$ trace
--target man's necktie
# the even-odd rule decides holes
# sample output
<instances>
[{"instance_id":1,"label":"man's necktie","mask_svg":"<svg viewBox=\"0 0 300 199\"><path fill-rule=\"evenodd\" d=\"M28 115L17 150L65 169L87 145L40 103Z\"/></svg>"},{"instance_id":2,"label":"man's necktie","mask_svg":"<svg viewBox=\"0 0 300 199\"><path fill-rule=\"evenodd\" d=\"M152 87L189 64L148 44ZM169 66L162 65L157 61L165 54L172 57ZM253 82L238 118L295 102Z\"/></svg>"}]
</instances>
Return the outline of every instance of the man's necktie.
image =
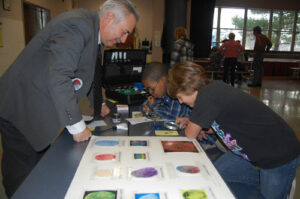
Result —
<instances>
[{"instance_id":1,"label":"man's necktie","mask_svg":"<svg viewBox=\"0 0 300 199\"><path fill-rule=\"evenodd\" d=\"M95 68L94 78L94 82L93 86L94 86L93 90L94 102L94 120L100 119L101 117L102 100L102 75L103 75L101 71L102 49L101 45L99 44L98 48L96 65Z\"/></svg>"}]
</instances>

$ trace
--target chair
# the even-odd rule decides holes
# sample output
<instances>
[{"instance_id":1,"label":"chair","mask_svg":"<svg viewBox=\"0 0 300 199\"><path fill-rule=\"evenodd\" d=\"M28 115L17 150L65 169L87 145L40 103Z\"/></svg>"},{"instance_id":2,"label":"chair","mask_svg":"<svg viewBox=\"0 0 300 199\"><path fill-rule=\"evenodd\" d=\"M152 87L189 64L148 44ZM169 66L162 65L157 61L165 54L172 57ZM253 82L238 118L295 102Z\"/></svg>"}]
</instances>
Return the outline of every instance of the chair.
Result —
<instances>
[{"instance_id":1,"label":"chair","mask_svg":"<svg viewBox=\"0 0 300 199\"><path fill-rule=\"evenodd\" d=\"M296 79L300 79L300 67L292 67L290 68L291 74L291 78Z\"/></svg>"}]
</instances>

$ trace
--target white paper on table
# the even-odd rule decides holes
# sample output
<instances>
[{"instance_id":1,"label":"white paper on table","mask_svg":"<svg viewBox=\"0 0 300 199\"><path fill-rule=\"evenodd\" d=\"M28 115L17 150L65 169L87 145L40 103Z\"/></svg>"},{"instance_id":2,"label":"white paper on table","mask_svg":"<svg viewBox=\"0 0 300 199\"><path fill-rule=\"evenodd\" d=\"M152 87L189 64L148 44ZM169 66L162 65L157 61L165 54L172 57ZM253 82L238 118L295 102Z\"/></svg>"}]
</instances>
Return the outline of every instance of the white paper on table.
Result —
<instances>
[{"instance_id":1,"label":"white paper on table","mask_svg":"<svg viewBox=\"0 0 300 199\"><path fill-rule=\"evenodd\" d=\"M94 121L88 124L87 127L92 127L103 126L107 126L107 124L102 120L97 120L95 121Z\"/></svg>"},{"instance_id":2,"label":"white paper on table","mask_svg":"<svg viewBox=\"0 0 300 199\"><path fill-rule=\"evenodd\" d=\"M65 199L80 199L84 198L84 194L89 191L104 191L109 190L117 192L117 199L136 198L134 193L159 193L159 199L177 199L182 198L183 191L187 192L196 190L206 193L208 199L234 199L233 195L212 163L204 152L197 140L190 140L184 137L139 136L138 138L135 136L92 136L84 153L71 183L65 196ZM161 141L168 141L193 142L194 145L198 152L165 152ZM157 170L157 175L144 178L137 177L131 173L148 167ZM182 171L176 168L182 166L194 166L199 168L201 173L191 173ZM114 160L110 160L96 161L95 155L108 155L116 156ZM133 146L129 143L134 140L139 141L147 141L149 144L146 149L142 146ZM95 144L97 141L118 142L117 145L103 146ZM95 173L99 170L108 172L109 176L100 176ZM134 154L146 154L147 159L135 158Z\"/></svg>"},{"instance_id":3,"label":"white paper on table","mask_svg":"<svg viewBox=\"0 0 300 199\"><path fill-rule=\"evenodd\" d=\"M152 122L152 120L145 117L142 117L138 118L131 118L125 119L133 125L141 123L150 122Z\"/></svg>"},{"instance_id":4,"label":"white paper on table","mask_svg":"<svg viewBox=\"0 0 300 199\"><path fill-rule=\"evenodd\" d=\"M132 111L132 118L137 118L144 117L143 113L139 111Z\"/></svg>"}]
</instances>

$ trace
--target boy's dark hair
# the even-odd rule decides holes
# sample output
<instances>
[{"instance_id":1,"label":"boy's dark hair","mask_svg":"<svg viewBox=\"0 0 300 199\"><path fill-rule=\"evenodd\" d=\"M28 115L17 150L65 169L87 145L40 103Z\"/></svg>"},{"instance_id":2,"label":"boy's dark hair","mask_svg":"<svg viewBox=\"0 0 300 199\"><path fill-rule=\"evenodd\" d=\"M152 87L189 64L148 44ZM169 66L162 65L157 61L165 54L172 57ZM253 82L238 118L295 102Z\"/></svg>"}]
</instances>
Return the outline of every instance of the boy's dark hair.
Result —
<instances>
[{"instance_id":1,"label":"boy's dark hair","mask_svg":"<svg viewBox=\"0 0 300 199\"><path fill-rule=\"evenodd\" d=\"M151 62L153 63L146 64L144 71L143 69L142 80L147 80L154 81L158 82L163 76L167 76L167 69L165 65L159 62Z\"/></svg>"},{"instance_id":2,"label":"boy's dark hair","mask_svg":"<svg viewBox=\"0 0 300 199\"><path fill-rule=\"evenodd\" d=\"M261 33L261 27L259 26L257 26L253 28L253 32L260 33Z\"/></svg>"}]
</instances>

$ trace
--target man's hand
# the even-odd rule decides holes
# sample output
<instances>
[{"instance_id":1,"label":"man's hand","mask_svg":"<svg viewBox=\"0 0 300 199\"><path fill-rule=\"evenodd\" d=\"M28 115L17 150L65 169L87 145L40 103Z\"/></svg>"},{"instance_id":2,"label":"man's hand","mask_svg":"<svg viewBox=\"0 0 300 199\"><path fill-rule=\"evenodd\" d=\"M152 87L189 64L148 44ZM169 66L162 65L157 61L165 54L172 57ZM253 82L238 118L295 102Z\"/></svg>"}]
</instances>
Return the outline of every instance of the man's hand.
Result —
<instances>
[{"instance_id":1,"label":"man's hand","mask_svg":"<svg viewBox=\"0 0 300 199\"><path fill-rule=\"evenodd\" d=\"M76 134L73 134L73 140L77 142L80 142L88 140L92 135L91 131L87 128L85 128L85 130L80 133Z\"/></svg>"},{"instance_id":2,"label":"man's hand","mask_svg":"<svg viewBox=\"0 0 300 199\"><path fill-rule=\"evenodd\" d=\"M103 104L102 107L101 112L101 116L104 117L108 114L110 113L110 111L109 107L105 104Z\"/></svg>"},{"instance_id":3,"label":"man's hand","mask_svg":"<svg viewBox=\"0 0 300 199\"><path fill-rule=\"evenodd\" d=\"M180 129L186 128L188 124L189 120L189 118L187 117L178 117L177 119L176 117L175 123L176 123L180 125Z\"/></svg>"}]
</instances>

